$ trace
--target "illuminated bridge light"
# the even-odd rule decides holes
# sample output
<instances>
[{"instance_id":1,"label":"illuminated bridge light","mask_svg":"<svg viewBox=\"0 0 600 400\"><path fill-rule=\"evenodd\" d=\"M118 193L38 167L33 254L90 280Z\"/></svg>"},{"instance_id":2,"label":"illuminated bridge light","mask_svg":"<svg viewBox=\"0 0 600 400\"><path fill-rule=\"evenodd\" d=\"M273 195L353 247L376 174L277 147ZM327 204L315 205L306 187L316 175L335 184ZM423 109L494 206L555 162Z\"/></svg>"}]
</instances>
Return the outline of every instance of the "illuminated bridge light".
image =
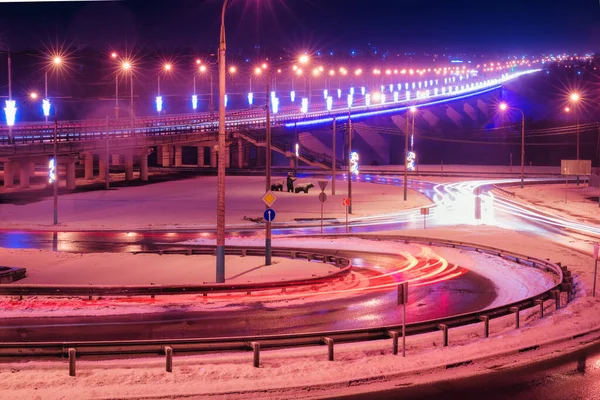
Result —
<instances>
[{"instance_id":1,"label":"illuminated bridge light","mask_svg":"<svg viewBox=\"0 0 600 400\"><path fill-rule=\"evenodd\" d=\"M248 97L247 95L248 100L248 104L251 105L253 104L253 93L248 93Z\"/></svg>"},{"instance_id":2,"label":"illuminated bridge light","mask_svg":"<svg viewBox=\"0 0 600 400\"><path fill-rule=\"evenodd\" d=\"M17 109L16 106L16 102L13 100L7 100L5 101L5 105L4 112L5 110L6 121L8 126L13 126L15 122L16 113Z\"/></svg>"},{"instance_id":3,"label":"illuminated bridge light","mask_svg":"<svg viewBox=\"0 0 600 400\"><path fill-rule=\"evenodd\" d=\"M380 97L381 104L385 104L386 98L386 96L383 92Z\"/></svg>"},{"instance_id":4,"label":"illuminated bridge light","mask_svg":"<svg viewBox=\"0 0 600 400\"><path fill-rule=\"evenodd\" d=\"M42 104L43 115L46 117L50 116L51 103L50 103L49 99L43 99Z\"/></svg>"},{"instance_id":5,"label":"illuminated bridge light","mask_svg":"<svg viewBox=\"0 0 600 400\"><path fill-rule=\"evenodd\" d=\"M354 96L355 92L355 88L353 87L351 87L350 90L350 92L349 92L351 96Z\"/></svg>"},{"instance_id":6,"label":"illuminated bridge light","mask_svg":"<svg viewBox=\"0 0 600 400\"><path fill-rule=\"evenodd\" d=\"M399 100L399 92L395 91L397 92L394 92L393 96L394 102L398 102Z\"/></svg>"},{"instance_id":7,"label":"illuminated bridge light","mask_svg":"<svg viewBox=\"0 0 600 400\"><path fill-rule=\"evenodd\" d=\"M393 92L394 85L392 84L390 84L389 87L389 91L392 92Z\"/></svg>"},{"instance_id":8,"label":"illuminated bridge light","mask_svg":"<svg viewBox=\"0 0 600 400\"><path fill-rule=\"evenodd\" d=\"M308 98L302 98L301 105L301 112L305 114L308 113Z\"/></svg>"},{"instance_id":9,"label":"illuminated bridge light","mask_svg":"<svg viewBox=\"0 0 600 400\"><path fill-rule=\"evenodd\" d=\"M411 95L410 91L406 91L406 100L410 100L411 96Z\"/></svg>"},{"instance_id":10,"label":"illuminated bridge light","mask_svg":"<svg viewBox=\"0 0 600 400\"><path fill-rule=\"evenodd\" d=\"M437 96L438 94L438 88L436 88L438 87L434 88L434 95Z\"/></svg>"},{"instance_id":11,"label":"illuminated bridge light","mask_svg":"<svg viewBox=\"0 0 600 400\"><path fill-rule=\"evenodd\" d=\"M227 108L228 102L228 96L226 95L224 95L224 107Z\"/></svg>"},{"instance_id":12,"label":"illuminated bridge light","mask_svg":"<svg viewBox=\"0 0 600 400\"><path fill-rule=\"evenodd\" d=\"M409 83L405 83L405 90L408 90L409 88Z\"/></svg>"},{"instance_id":13,"label":"illuminated bridge light","mask_svg":"<svg viewBox=\"0 0 600 400\"><path fill-rule=\"evenodd\" d=\"M328 96L328 90L326 89L324 89L323 92L324 99L327 100Z\"/></svg>"},{"instance_id":14,"label":"illuminated bridge light","mask_svg":"<svg viewBox=\"0 0 600 400\"><path fill-rule=\"evenodd\" d=\"M279 98L275 97L276 98L273 98L271 102L272 108L272 110L273 114L277 114L279 109Z\"/></svg>"},{"instance_id":15,"label":"illuminated bridge light","mask_svg":"<svg viewBox=\"0 0 600 400\"><path fill-rule=\"evenodd\" d=\"M402 89L402 84L400 83L398 83L397 86L398 91L401 91Z\"/></svg>"},{"instance_id":16,"label":"illuminated bridge light","mask_svg":"<svg viewBox=\"0 0 600 400\"><path fill-rule=\"evenodd\" d=\"M366 89L363 85L363 87L361 87L361 94L363 97L366 93Z\"/></svg>"},{"instance_id":17,"label":"illuminated bridge light","mask_svg":"<svg viewBox=\"0 0 600 400\"><path fill-rule=\"evenodd\" d=\"M337 89L337 93L338 99L340 99L342 94L342 93L341 89Z\"/></svg>"},{"instance_id":18,"label":"illuminated bridge light","mask_svg":"<svg viewBox=\"0 0 600 400\"><path fill-rule=\"evenodd\" d=\"M353 96L354 95L350 94L347 96L347 100L348 108L352 107L353 101Z\"/></svg>"},{"instance_id":19,"label":"illuminated bridge light","mask_svg":"<svg viewBox=\"0 0 600 400\"><path fill-rule=\"evenodd\" d=\"M367 107L370 106L371 102L371 96L370 94L366 94L365 97L365 103Z\"/></svg>"},{"instance_id":20,"label":"illuminated bridge light","mask_svg":"<svg viewBox=\"0 0 600 400\"><path fill-rule=\"evenodd\" d=\"M426 80L424 83L424 87L427 88L428 84L428 83Z\"/></svg>"},{"instance_id":21,"label":"illuminated bridge light","mask_svg":"<svg viewBox=\"0 0 600 400\"><path fill-rule=\"evenodd\" d=\"M163 108L163 100L162 96L157 96L155 100L156 105L156 109L158 113L162 112Z\"/></svg>"},{"instance_id":22,"label":"illuminated bridge light","mask_svg":"<svg viewBox=\"0 0 600 400\"><path fill-rule=\"evenodd\" d=\"M296 97L295 91L292 90L290 93L290 98L292 103L295 102L295 95Z\"/></svg>"},{"instance_id":23,"label":"illuminated bridge light","mask_svg":"<svg viewBox=\"0 0 600 400\"><path fill-rule=\"evenodd\" d=\"M333 99L330 95L326 100L326 105L327 111L331 111L332 110L333 100Z\"/></svg>"},{"instance_id":24,"label":"illuminated bridge light","mask_svg":"<svg viewBox=\"0 0 600 400\"><path fill-rule=\"evenodd\" d=\"M420 80L418 83L418 87L419 89L422 88L422 83Z\"/></svg>"},{"instance_id":25,"label":"illuminated bridge light","mask_svg":"<svg viewBox=\"0 0 600 400\"><path fill-rule=\"evenodd\" d=\"M415 90L416 88L416 83L414 82L412 82L412 89Z\"/></svg>"},{"instance_id":26,"label":"illuminated bridge light","mask_svg":"<svg viewBox=\"0 0 600 400\"><path fill-rule=\"evenodd\" d=\"M383 85L381 85L380 88L381 93L383 93L385 90L385 86Z\"/></svg>"}]
</instances>

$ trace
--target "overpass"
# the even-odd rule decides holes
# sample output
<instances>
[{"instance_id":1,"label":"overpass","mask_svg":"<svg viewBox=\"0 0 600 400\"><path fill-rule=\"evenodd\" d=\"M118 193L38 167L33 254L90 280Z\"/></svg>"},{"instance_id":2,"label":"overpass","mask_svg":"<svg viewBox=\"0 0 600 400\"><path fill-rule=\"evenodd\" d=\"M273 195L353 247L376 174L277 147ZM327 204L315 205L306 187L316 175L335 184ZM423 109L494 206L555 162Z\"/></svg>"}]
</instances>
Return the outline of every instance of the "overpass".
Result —
<instances>
[{"instance_id":1,"label":"overpass","mask_svg":"<svg viewBox=\"0 0 600 400\"><path fill-rule=\"evenodd\" d=\"M46 166L53 153L55 134L58 158L57 164L64 167L68 189L75 189L75 164L83 159L86 179L94 179L94 158L98 159L98 175L100 179L105 179L106 163L125 164L126 180L133 180L134 161L138 165L142 182L148 179L148 154L156 147L158 165L167 166L182 166L182 146L197 147L197 166L202 167L217 167L217 152L216 148L218 124L214 113L191 113L185 114L125 119L66 121L47 123L19 123L9 129L4 125L0 130L0 160L4 166L4 187L12 187L19 171L19 187L27 188L37 163ZM271 126L284 128L307 127L331 124L334 118L339 122L364 119L377 115L395 115L403 113L411 107L427 107L480 95L497 90L505 83L539 70L524 70L488 79L469 77L458 80L454 76L446 85L436 80L425 81L425 88L399 84L383 87L381 92L356 96L351 105L349 99L332 101L327 108L326 102L309 104L303 111L296 105L288 105L271 113ZM234 165L240 169L248 164L244 150L247 145L255 146L257 151L264 151L266 140L264 132L266 124L266 111L264 107L243 110L229 110L226 115L227 147L225 151L227 168ZM274 141L271 149L288 157L292 166L298 160L310 165L330 168L333 161L330 155L316 153L304 147L298 149L298 156L287 143Z\"/></svg>"}]
</instances>

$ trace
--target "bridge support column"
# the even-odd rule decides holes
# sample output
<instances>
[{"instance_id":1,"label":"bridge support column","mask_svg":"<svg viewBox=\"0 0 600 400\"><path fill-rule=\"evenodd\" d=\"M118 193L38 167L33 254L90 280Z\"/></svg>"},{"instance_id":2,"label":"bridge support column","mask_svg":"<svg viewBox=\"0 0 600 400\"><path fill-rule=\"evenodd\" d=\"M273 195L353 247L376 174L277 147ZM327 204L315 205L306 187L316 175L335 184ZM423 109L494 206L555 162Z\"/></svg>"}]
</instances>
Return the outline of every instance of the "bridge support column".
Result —
<instances>
[{"instance_id":1,"label":"bridge support column","mask_svg":"<svg viewBox=\"0 0 600 400\"><path fill-rule=\"evenodd\" d=\"M238 168L242 168L244 167L243 163L244 159L244 144L242 139L238 137L237 144L237 166Z\"/></svg>"},{"instance_id":2,"label":"bridge support column","mask_svg":"<svg viewBox=\"0 0 600 400\"><path fill-rule=\"evenodd\" d=\"M99 174L98 174L100 179L106 179L105 173L106 171L106 163L107 161L101 156L99 160Z\"/></svg>"},{"instance_id":3,"label":"bridge support column","mask_svg":"<svg viewBox=\"0 0 600 400\"><path fill-rule=\"evenodd\" d=\"M114 154L112 155L111 164L114 165L119 165L120 163L120 155L118 154Z\"/></svg>"},{"instance_id":4,"label":"bridge support column","mask_svg":"<svg viewBox=\"0 0 600 400\"><path fill-rule=\"evenodd\" d=\"M4 171L4 187L9 188L13 187L14 185L14 166L12 161L8 160L4 161L3 165Z\"/></svg>"},{"instance_id":5,"label":"bridge support column","mask_svg":"<svg viewBox=\"0 0 600 400\"><path fill-rule=\"evenodd\" d=\"M295 156L291 156L293 157L289 157L290 165L290 169L295 170L296 168L296 160Z\"/></svg>"},{"instance_id":6,"label":"bridge support column","mask_svg":"<svg viewBox=\"0 0 600 400\"><path fill-rule=\"evenodd\" d=\"M30 186L30 173L31 171L29 163L25 161L19 162L20 166L20 183L19 187L22 188L29 188Z\"/></svg>"},{"instance_id":7,"label":"bridge support column","mask_svg":"<svg viewBox=\"0 0 600 400\"><path fill-rule=\"evenodd\" d=\"M129 154L125 156L125 181L129 181L133 180L133 155Z\"/></svg>"},{"instance_id":8,"label":"bridge support column","mask_svg":"<svg viewBox=\"0 0 600 400\"><path fill-rule=\"evenodd\" d=\"M147 152L144 152L144 153L140 155L140 180L144 182L148 182L148 156Z\"/></svg>"},{"instance_id":9,"label":"bridge support column","mask_svg":"<svg viewBox=\"0 0 600 400\"><path fill-rule=\"evenodd\" d=\"M70 161L66 163L66 185L68 190L73 190L76 188L75 169L75 161Z\"/></svg>"},{"instance_id":10,"label":"bridge support column","mask_svg":"<svg viewBox=\"0 0 600 400\"><path fill-rule=\"evenodd\" d=\"M202 146L198 146L197 149L197 166L200 167L204 167L204 147Z\"/></svg>"},{"instance_id":11,"label":"bridge support column","mask_svg":"<svg viewBox=\"0 0 600 400\"><path fill-rule=\"evenodd\" d=\"M89 153L85 153L84 155L85 180L92 180L94 176L93 173L93 155Z\"/></svg>"},{"instance_id":12,"label":"bridge support column","mask_svg":"<svg viewBox=\"0 0 600 400\"><path fill-rule=\"evenodd\" d=\"M175 146L175 166L177 167L181 167L182 165L182 146Z\"/></svg>"},{"instance_id":13,"label":"bridge support column","mask_svg":"<svg viewBox=\"0 0 600 400\"><path fill-rule=\"evenodd\" d=\"M168 145L163 145L162 148L162 166L165 167L170 167L171 165L171 156L172 146Z\"/></svg>"},{"instance_id":14,"label":"bridge support column","mask_svg":"<svg viewBox=\"0 0 600 400\"><path fill-rule=\"evenodd\" d=\"M163 150L163 146L159 145L157 147L157 163L158 165L162 165Z\"/></svg>"},{"instance_id":15,"label":"bridge support column","mask_svg":"<svg viewBox=\"0 0 600 400\"><path fill-rule=\"evenodd\" d=\"M28 162L30 169L30 175L31 177L35 177L35 162L30 162L29 164Z\"/></svg>"},{"instance_id":16,"label":"bridge support column","mask_svg":"<svg viewBox=\"0 0 600 400\"><path fill-rule=\"evenodd\" d=\"M213 144L211 147L210 164L210 165L212 168L216 168L217 166L217 153Z\"/></svg>"}]
</instances>

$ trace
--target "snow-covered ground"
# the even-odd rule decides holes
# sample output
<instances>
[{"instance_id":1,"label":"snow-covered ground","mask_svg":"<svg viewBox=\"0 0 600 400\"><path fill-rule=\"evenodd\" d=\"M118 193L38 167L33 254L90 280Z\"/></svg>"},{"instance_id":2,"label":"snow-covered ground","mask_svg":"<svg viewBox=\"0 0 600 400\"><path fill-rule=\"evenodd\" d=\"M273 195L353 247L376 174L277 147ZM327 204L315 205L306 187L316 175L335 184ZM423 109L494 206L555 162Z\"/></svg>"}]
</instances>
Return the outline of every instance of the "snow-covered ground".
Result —
<instances>
[{"instance_id":1,"label":"snow-covered ground","mask_svg":"<svg viewBox=\"0 0 600 400\"><path fill-rule=\"evenodd\" d=\"M586 184L582 183L579 186L571 183L567 185L563 182L562 184L546 185L536 185L526 186L522 189L519 187L509 187L508 190L514 193L516 201L523 201L533 205L541 210L588 223L596 224L600 224L600 209L598 201L599 192L598 188L591 187Z\"/></svg>"},{"instance_id":2,"label":"snow-covered ground","mask_svg":"<svg viewBox=\"0 0 600 400\"><path fill-rule=\"evenodd\" d=\"M61 230L93 230L112 229L125 230L148 229L167 229L213 227L216 223L216 177L200 177L191 179L158 183L144 186L122 188L106 191L94 191L59 196L59 224L57 228ZM353 202L353 217L359 217L402 210L432 204L426 196L411 190L408 201L402 201L403 189L399 187L356 182L352 186ZM263 177L226 177L226 223L232 225L252 225L243 217L262 218L266 206L261 200L265 192ZM0 204L0 229L56 229L52 224L53 206L52 197L25 205ZM275 192L277 199L272 207L276 212L275 223L304 219L320 219L321 205L319 199L318 178L298 179L297 184L312 182L315 186L308 194L300 193ZM337 181L336 196L331 195L331 181L326 189L327 199L324 205L324 218L345 219L345 208L342 204L342 199L347 196L347 182ZM284 178L274 177L273 183Z\"/></svg>"},{"instance_id":3,"label":"snow-covered ground","mask_svg":"<svg viewBox=\"0 0 600 400\"><path fill-rule=\"evenodd\" d=\"M520 176L520 165L513 165L512 167L508 165L456 165L452 164L448 165L439 164L437 165L419 165L418 171L411 172L410 175L414 175L419 173L454 173L467 174L471 173L479 175L482 174L514 174L515 177ZM525 174L529 175L541 174L545 175L550 174L560 175L560 166L525 166ZM402 165L365 166L361 166L361 171L366 173L372 171L396 171L404 173Z\"/></svg>"},{"instance_id":4,"label":"snow-covered ground","mask_svg":"<svg viewBox=\"0 0 600 400\"><path fill-rule=\"evenodd\" d=\"M391 355L391 340L335 345L336 362L327 362L326 347L273 350L261 352L261 368L252 368L252 353L194 355L189 357L175 352L174 373L164 372L164 359L160 357L105 361L78 360L78 377L68 377L66 361L7 363L0 365L3 396L10 398L70 399L75 398L218 398L239 399L254 396L273 399L302 398L321 398L377 389L381 384L393 387L488 372L502 366L514 367L540 359L563 354L568 346L544 344L539 350L520 353L515 351L600 326L600 315L597 311L600 300L589 297L593 267L591 257L565 247L550 244L539 237L491 227L464 226L451 229L437 229L402 231L405 235L448 238L490 245L564 263L573 271L578 291L577 300L555 312L552 300L545 303L547 316L540 320L537 308L521 312L521 329L514 330L514 316L508 316L490 321L490 339L482 339L483 327L479 324L450 330L450 347L441 348L441 332L407 337L407 358ZM446 370L445 365L473 359L473 364L456 369Z\"/></svg>"},{"instance_id":5,"label":"snow-covered ground","mask_svg":"<svg viewBox=\"0 0 600 400\"><path fill-rule=\"evenodd\" d=\"M28 277L16 284L82 284L121 285L202 284L215 281L215 258L210 256L200 256L102 253L94 254L60 253L36 250L18 250L0 249L0 257L5 265L27 267ZM0 297L0 305L6 318L55 316L102 315L167 312L171 310L200 311L240 308L246 303L259 301L273 308L361 295L370 290L369 278L361 274L362 267L355 266L356 276L329 282L314 290L289 289L285 294L281 290L261 292L259 297L246 295L212 294L207 298L197 295L160 296L150 301L141 302L130 298L102 298L90 300L82 298L27 297L22 300L9 297ZM555 275L486 254L442 247L433 247L395 242L384 242L355 238L334 239L316 238L288 238L276 237L274 245L301 249L354 250L396 255L400 260L423 257L433 262L437 259L476 273L493 282L496 296L490 308L527 298L543 292L557 283ZM275 264L269 267L262 266L263 258L227 256L226 261L227 283L254 283L322 277L339 271L334 266L320 262L274 258ZM226 245L259 246L265 243L260 239L234 239L226 240ZM408 312L419 315L423 306L431 307L430 301L425 297L417 304L410 304ZM379 273L404 275L396 271L404 269L405 265L400 264L387 272L374 268ZM408 282L412 285L429 284L416 277ZM213 244L211 240L194 240L195 244ZM431 277L434 282L438 275Z\"/></svg>"}]
</instances>

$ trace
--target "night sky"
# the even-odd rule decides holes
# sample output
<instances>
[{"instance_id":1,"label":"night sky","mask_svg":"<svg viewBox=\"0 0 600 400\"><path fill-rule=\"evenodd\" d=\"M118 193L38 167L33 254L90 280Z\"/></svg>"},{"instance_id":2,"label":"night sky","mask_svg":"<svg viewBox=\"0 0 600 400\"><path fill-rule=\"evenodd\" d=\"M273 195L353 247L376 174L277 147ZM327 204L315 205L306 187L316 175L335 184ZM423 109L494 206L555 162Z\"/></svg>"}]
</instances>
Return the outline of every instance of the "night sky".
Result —
<instances>
[{"instance_id":1,"label":"night sky","mask_svg":"<svg viewBox=\"0 0 600 400\"><path fill-rule=\"evenodd\" d=\"M512 0L490 1L456 0L231 0L227 18L229 50L257 45L276 51L286 48L290 52L298 51L335 50L344 51L372 43L378 50L405 51L491 51L530 52L595 51L600 41L600 7L597 0L560 1L556 0ZM14 49L39 48L57 41L69 44L95 46L99 48L145 47L165 51L176 51L185 47L207 52L217 44L221 0L125 0L112 2L42 3L0 4L0 40Z\"/></svg>"}]
</instances>

